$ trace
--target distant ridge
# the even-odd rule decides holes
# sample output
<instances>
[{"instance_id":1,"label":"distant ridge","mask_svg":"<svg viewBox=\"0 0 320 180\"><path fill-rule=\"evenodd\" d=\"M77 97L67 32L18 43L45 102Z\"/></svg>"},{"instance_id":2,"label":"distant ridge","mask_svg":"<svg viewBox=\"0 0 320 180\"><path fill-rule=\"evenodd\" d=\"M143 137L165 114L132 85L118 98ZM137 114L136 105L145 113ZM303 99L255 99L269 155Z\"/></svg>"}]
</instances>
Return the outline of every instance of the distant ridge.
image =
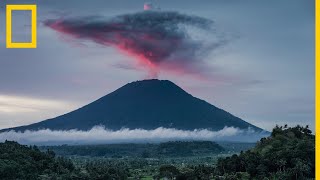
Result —
<instances>
[{"instance_id":1,"label":"distant ridge","mask_svg":"<svg viewBox=\"0 0 320 180\"><path fill-rule=\"evenodd\" d=\"M262 129L251 124L231 114L189 94L171 81L152 79L133 82L127 84L113 92L87 105L69 113L57 117L32 124L26 126L4 129L1 132L12 130L19 131L44 129L59 130L68 130L73 129L84 130L88 130L97 125L102 125L111 130L118 130L122 128L137 129L144 129L148 130L160 127L187 130L201 129L220 130L226 126L230 127L232 126L241 129L246 129L250 128L255 131L263 131Z\"/></svg>"}]
</instances>

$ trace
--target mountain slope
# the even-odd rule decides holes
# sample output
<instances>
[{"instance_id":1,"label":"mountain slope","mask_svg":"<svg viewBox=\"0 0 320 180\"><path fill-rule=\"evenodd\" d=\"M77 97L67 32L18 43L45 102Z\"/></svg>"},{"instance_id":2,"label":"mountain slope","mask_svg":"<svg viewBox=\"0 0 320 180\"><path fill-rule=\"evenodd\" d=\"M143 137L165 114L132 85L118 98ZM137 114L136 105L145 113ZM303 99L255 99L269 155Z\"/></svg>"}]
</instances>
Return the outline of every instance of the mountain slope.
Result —
<instances>
[{"instance_id":1,"label":"mountain slope","mask_svg":"<svg viewBox=\"0 0 320 180\"><path fill-rule=\"evenodd\" d=\"M61 116L30 125L2 130L3 131L14 130L18 131L43 129L48 128L54 130L67 130L72 129L87 130L96 125L104 125L107 129L117 130L124 128L134 129L138 128L145 129L154 129L160 127L181 129L184 130L205 129L219 130L227 126L237 127L241 129L246 129L250 127L260 132L262 129L250 124L235 116L204 101L194 97L170 81L164 80L153 80L147 80L132 82L105 96L81 108Z\"/></svg>"}]
</instances>

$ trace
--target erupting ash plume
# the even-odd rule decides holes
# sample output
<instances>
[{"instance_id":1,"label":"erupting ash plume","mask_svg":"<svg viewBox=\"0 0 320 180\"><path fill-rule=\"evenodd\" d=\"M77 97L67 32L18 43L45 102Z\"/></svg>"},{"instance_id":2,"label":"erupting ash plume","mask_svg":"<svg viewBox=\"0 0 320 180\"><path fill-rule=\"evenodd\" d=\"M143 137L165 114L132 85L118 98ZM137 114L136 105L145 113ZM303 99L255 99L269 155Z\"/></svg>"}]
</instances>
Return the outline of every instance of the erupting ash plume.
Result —
<instances>
[{"instance_id":1,"label":"erupting ash plume","mask_svg":"<svg viewBox=\"0 0 320 180\"><path fill-rule=\"evenodd\" d=\"M99 44L116 48L122 52L138 60L138 64L148 68L152 74L156 75L161 70L169 70L178 73L198 73L203 66L203 60L206 55L213 50L224 45L226 41L224 37L216 32L213 21L201 17L182 14L177 12L149 11L151 7L147 5L147 11L122 15L111 18L95 17L60 19L49 20L45 21L45 25L59 32L70 36L77 39L92 41Z\"/></svg>"}]
</instances>

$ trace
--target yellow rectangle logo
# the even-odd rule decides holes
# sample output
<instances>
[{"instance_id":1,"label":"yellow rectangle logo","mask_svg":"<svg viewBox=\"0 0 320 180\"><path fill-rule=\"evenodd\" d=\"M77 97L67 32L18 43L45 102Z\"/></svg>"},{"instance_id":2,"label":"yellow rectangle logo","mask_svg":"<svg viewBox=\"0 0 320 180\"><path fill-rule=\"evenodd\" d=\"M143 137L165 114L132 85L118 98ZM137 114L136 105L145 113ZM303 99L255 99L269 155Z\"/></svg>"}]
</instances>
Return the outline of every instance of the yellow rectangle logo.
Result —
<instances>
[{"instance_id":1,"label":"yellow rectangle logo","mask_svg":"<svg viewBox=\"0 0 320 180\"><path fill-rule=\"evenodd\" d=\"M37 5L7 5L6 8L6 47L9 48L36 48L37 46ZM12 11L31 11L31 42L12 42Z\"/></svg>"}]
</instances>

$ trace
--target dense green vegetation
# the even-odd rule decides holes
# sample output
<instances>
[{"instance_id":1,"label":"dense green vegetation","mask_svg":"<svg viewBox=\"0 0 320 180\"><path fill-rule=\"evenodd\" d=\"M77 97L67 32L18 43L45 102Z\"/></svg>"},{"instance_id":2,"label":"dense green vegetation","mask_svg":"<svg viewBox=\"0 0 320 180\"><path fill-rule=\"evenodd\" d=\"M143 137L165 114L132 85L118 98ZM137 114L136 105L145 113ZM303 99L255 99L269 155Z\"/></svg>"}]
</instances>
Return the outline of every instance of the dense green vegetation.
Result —
<instances>
[{"instance_id":1,"label":"dense green vegetation","mask_svg":"<svg viewBox=\"0 0 320 180\"><path fill-rule=\"evenodd\" d=\"M1 179L46 179L50 177L50 179L59 177L62 179L66 179L73 176L77 172L73 164L70 160L63 158L55 158L54 152L49 150L46 152L42 152L35 146L30 146L30 147L18 144L19 143L8 141L3 142L5 143L0 143L0 175Z\"/></svg>"},{"instance_id":2,"label":"dense green vegetation","mask_svg":"<svg viewBox=\"0 0 320 180\"><path fill-rule=\"evenodd\" d=\"M173 142L167 142L156 144L114 144L92 145L77 145L69 146L71 145L51 146L46 146L38 147L45 152L48 148L52 150L58 155L63 156L79 156L102 157L110 157L114 158L131 157L155 158L166 157L178 157L197 156L212 155L220 153L226 150L216 143L211 141L175 141Z\"/></svg>"},{"instance_id":3,"label":"dense green vegetation","mask_svg":"<svg viewBox=\"0 0 320 180\"><path fill-rule=\"evenodd\" d=\"M192 142L169 142L157 144L125 144L103 145L61 146L45 147L41 147L21 145L16 142L6 141L0 144L0 179L81 179L116 179L139 179L144 178L148 179L164 177L171 173L172 167L177 170L178 174L171 174L182 176L189 174L201 174L202 170L208 168L213 169L212 165L221 154L217 155L216 153L221 153L224 149L216 143L207 141ZM111 153L131 155L130 157L117 156L113 155L112 157L106 156L106 152ZM55 151L63 154L56 157ZM208 165L202 165L205 161ZM177 155L182 157L173 157ZM208 153L208 156L203 156ZM128 153L132 150L134 152ZM192 157L185 157L189 155Z\"/></svg>"},{"instance_id":4,"label":"dense green vegetation","mask_svg":"<svg viewBox=\"0 0 320 180\"><path fill-rule=\"evenodd\" d=\"M226 143L223 146L228 148L222 153L221 147L215 143L206 141L202 142L170 142L158 144L139 144L105 145L62 146L44 147L29 146L21 145L15 142L7 141L0 144L0 179L63 179L103 180L142 179L146 180L155 179L205 180L213 179L218 180L226 180L247 179L258 180L263 179L295 180L314 179L315 167L315 139L308 127L297 126L292 128L276 126L273 130L270 137L263 138L258 142L254 148L231 155L224 152L241 147L249 147L249 145L245 145ZM120 156L111 155L113 151L119 151ZM58 157L54 151L61 153ZM135 151L130 155L129 150ZM149 147L151 150L147 151ZM121 155L123 153L127 155Z\"/></svg>"},{"instance_id":5,"label":"dense green vegetation","mask_svg":"<svg viewBox=\"0 0 320 180\"><path fill-rule=\"evenodd\" d=\"M35 146L29 146L21 145L15 142L9 141L5 141L4 143L0 143L0 179L7 180L22 179L31 180L42 179L40 180L49 179L59 179L63 180L74 179L94 179L98 180L111 179L125 179L129 176L127 166L114 163L108 163L96 161L96 162L85 163L83 167L76 167L73 162L69 159L61 157L56 157L54 152L50 150L45 151L47 152L42 152Z\"/></svg>"},{"instance_id":6,"label":"dense green vegetation","mask_svg":"<svg viewBox=\"0 0 320 180\"><path fill-rule=\"evenodd\" d=\"M206 154L213 154L220 153L224 151L224 148L217 144L213 142L209 141L197 141L187 142L180 141L176 142L170 142L162 143L158 146L157 150L160 155L177 157L186 156L203 155Z\"/></svg>"},{"instance_id":7,"label":"dense green vegetation","mask_svg":"<svg viewBox=\"0 0 320 180\"><path fill-rule=\"evenodd\" d=\"M297 179L301 180L306 179L310 179L315 177L315 137L309 129L308 126L306 127L297 126L289 129L287 126L282 127L276 126L273 130L271 136L267 138L262 138L255 148L245 152L242 152L238 155L233 155L224 159L219 159L216 168L216 173L230 178L236 179L239 177L246 176L255 179L261 179L265 178L274 179Z\"/></svg>"}]
</instances>

